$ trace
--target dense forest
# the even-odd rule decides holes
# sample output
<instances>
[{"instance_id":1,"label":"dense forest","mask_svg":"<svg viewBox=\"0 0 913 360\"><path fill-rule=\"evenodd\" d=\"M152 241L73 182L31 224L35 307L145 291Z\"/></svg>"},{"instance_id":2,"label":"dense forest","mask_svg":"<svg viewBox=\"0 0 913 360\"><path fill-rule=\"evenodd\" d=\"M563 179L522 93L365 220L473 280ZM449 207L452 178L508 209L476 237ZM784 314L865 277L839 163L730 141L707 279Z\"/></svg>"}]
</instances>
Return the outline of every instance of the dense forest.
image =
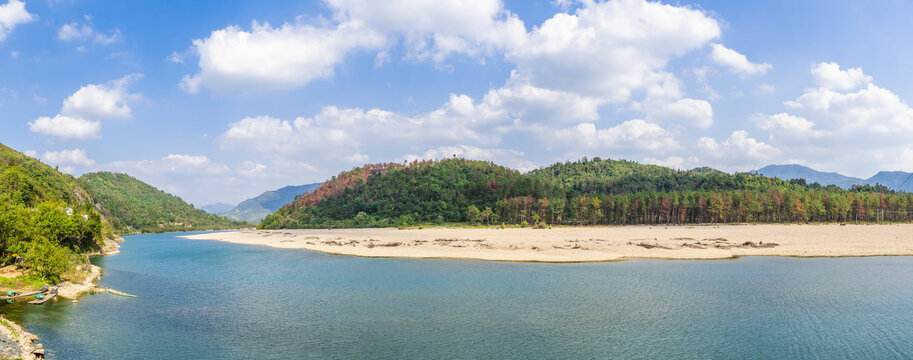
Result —
<instances>
[{"instance_id":1,"label":"dense forest","mask_svg":"<svg viewBox=\"0 0 913 360\"><path fill-rule=\"evenodd\" d=\"M77 181L89 193L118 233L134 233L141 232L148 233L236 228L243 227L247 223L234 221L195 208L178 197L167 193L125 174L105 172L83 174Z\"/></svg>"},{"instance_id":2,"label":"dense forest","mask_svg":"<svg viewBox=\"0 0 913 360\"><path fill-rule=\"evenodd\" d=\"M667 224L757 222L900 222L913 220L913 194L896 192L879 185L857 186L847 190L832 185L826 187L799 179L784 180L751 173L730 174L708 168L679 171L659 166L623 161L585 158L579 161L559 163L524 174L489 162L453 159L396 164L369 165L340 174L310 193L304 194L263 220L261 228L293 228L406 226L423 223L461 222L539 226L566 224Z\"/></svg>"},{"instance_id":3,"label":"dense forest","mask_svg":"<svg viewBox=\"0 0 913 360\"><path fill-rule=\"evenodd\" d=\"M63 279L79 276L79 268L88 263L83 253L100 250L103 238L113 236L109 227L93 204L90 195L78 185L75 178L61 173L38 161L0 144L0 264L18 264L27 268L32 275L54 282Z\"/></svg>"}]
</instances>

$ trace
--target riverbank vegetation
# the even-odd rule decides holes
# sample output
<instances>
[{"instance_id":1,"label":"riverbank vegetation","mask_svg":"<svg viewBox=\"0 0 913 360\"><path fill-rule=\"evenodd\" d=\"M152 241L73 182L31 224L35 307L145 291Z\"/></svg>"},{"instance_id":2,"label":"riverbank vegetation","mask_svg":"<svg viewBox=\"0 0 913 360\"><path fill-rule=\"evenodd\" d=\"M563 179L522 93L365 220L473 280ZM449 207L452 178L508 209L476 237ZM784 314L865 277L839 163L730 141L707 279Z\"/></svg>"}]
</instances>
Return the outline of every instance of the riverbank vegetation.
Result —
<instances>
[{"instance_id":1,"label":"riverbank vegetation","mask_svg":"<svg viewBox=\"0 0 913 360\"><path fill-rule=\"evenodd\" d=\"M525 226L610 224L676 224L709 223L904 222L913 221L913 194L894 192L882 186L859 186L849 189L807 183L803 180L786 180L747 173L730 174L708 168L681 171L659 166L596 158L560 163L524 174L489 162L454 159L414 162L410 164L386 164L370 165L340 174L312 192L303 195L262 221L261 229L302 228L407 226L461 222L480 224L513 224Z\"/></svg>"},{"instance_id":2,"label":"riverbank vegetation","mask_svg":"<svg viewBox=\"0 0 913 360\"><path fill-rule=\"evenodd\" d=\"M27 268L30 274L54 283L75 275L80 267L88 262L83 253L97 251L101 248L104 238L114 236L110 228L95 208L88 193L77 185L75 178L61 173L50 167L0 144L0 262L4 265L14 264Z\"/></svg>"},{"instance_id":3,"label":"riverbank vegetation","mask_svg":"<svg viewBox=\"0 0 913 360\"><path fill-rule=\"evenodd\" d=\"M53 283L68 280L78 281L86 276L86 271L89 267L87 255L102 252L106 243L110 243L120 234L143 232L183 231L234 228L246 226L244 222L235 222L194 208L180 199L124 174L98 173L84 175L78 179L0 144L0 266L14 265L27 270L28 275Z\"/></svg>"}]
</instances>

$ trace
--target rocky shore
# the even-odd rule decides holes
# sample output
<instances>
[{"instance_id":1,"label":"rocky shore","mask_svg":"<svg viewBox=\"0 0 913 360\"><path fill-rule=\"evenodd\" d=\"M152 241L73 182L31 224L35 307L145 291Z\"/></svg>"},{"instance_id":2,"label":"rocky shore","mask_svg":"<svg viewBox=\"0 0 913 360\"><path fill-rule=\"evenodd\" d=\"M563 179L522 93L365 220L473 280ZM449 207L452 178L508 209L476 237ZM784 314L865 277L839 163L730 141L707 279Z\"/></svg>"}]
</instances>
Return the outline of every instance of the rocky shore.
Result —
<instances>
[{"instance_id":1,"label":"rocky shore","mask_svg":"<svg viewBox=\"0 0 913 360\"><path fill-rule=\"evenodd\" d=\"M35 335L26 331L22 326L0 315L0 359L21 359L25 360L38 359L44 359L46 350L43 345L37 342L39 338ZM98 288L95 283L102 275L102 269L89 263L85 269L86 277L81 281L65 281L57 285L59 297L77 302L77 298L83 294L109 291L108 289ZM91 254L88 256L101 256L119 253L119 243L124 241L121 237L115 240L106 239L100 252Z\"/></svg>"},{"instance_id":2,"label":"rocky shore","mask_svg":"<svg viewBox=\"0 0 913 360\"><path fill-rule=\"evenodd\" d=\"M42 344L37 343L38 337L26 331L17 324L0 315L0 358L5 359L21 359L26 360L43 359L45 355L45 350Z\"/></svg>"}]
</instances>

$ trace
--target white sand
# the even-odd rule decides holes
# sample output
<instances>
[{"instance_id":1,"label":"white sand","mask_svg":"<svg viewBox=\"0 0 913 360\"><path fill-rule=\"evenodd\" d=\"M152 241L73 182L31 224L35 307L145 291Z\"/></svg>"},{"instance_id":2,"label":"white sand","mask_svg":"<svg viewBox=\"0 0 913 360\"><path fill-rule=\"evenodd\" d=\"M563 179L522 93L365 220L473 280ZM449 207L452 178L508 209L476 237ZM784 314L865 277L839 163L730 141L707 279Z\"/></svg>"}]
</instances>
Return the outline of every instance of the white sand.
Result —
<instances>
[{"instance_id":1,"label":"white sand","mask_svg":"<svg viewBox=\"0 0 913 360\"><path fill-rule=\"evenodd\" d=\"M185 238L215 240L244 244L265 245L278 248L306 249L329 253L373 257L450 258L511 261L570 262L607 261L637 258L700 259L718 259L742 256L854 256L913 255L913 224L889 225L770 225L563 227L548 229L480 229L438 228L403 230L391 228L371 229L240 231L190 235Z\"/></svg>"}]
</instances>

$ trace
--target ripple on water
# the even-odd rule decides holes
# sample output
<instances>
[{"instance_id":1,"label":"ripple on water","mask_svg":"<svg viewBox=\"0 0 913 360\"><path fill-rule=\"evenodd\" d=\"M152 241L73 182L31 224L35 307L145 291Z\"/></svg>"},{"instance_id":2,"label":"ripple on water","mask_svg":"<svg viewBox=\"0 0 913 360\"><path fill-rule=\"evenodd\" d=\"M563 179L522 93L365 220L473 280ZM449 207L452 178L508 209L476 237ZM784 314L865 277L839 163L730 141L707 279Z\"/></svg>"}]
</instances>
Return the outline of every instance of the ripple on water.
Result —
<instances>
[{"instance_id":1,"label":"ripple on water","mask_svg":"<svg viewBox=\"0 0 913 360\"><path fill-rule=\"evenodd\" d=\"M807 259L754 257L722 261L640 260L608 263L576 264L509 263L460 260L372 259L176 238L176 234L129 236L118 255L93 260L106 271L100 285L138 296L134 299L104 294L84 296L77 305L58 300L41 307L7 306L4 311L41 337L54 359L168 359L193 357L199 359L414 358L913 358L913 284L913 257L833 258Z\"/></svg>"}]
</instances>

